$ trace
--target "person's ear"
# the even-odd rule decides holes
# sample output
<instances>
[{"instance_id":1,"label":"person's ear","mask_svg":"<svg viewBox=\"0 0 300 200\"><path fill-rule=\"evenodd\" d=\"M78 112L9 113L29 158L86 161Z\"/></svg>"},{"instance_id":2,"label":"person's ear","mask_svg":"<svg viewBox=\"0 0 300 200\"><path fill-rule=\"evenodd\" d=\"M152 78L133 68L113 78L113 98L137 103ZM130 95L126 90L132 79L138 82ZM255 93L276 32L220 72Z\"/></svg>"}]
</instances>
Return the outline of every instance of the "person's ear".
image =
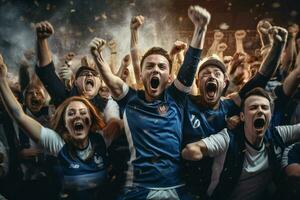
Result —
<instances>
[{"instance_id":1,"label":"person's ear","mask_svg":"<svg viewBox=\"0 0 300 200\"><path fill-rule=\"evenodd\" d=\"M243 123L245 121L245 117L243 112L240 112L240 118Z\"/></svg>"}]
</instances>

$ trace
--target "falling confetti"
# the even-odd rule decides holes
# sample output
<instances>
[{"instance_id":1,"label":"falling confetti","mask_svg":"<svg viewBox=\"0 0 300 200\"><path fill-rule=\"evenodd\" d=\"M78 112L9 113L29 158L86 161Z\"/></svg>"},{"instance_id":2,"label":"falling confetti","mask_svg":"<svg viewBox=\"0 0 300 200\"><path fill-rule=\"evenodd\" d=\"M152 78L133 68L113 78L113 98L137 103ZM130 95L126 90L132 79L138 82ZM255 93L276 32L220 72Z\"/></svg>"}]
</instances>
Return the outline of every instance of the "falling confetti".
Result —
<instances>
[{"instance_id":1,"label":"falling confetti","mask_svg":"<svg viewBox=\"0 0 300 200\"><path fill-rule=\"evenodd\" d=\"M77 11L75 9L71 9L70 12L73 13Z\"/></svg>"},{"instance_id":2,"label":"falling confetti","mask_svg":"<svg viewBox=\"0 0 300 200\"><path fill-rule=\"evenodd\" d=\"M88 29L90 33L94 33L95 31L90 27L88 27Z\"/></svg>"},{"instance_id":3,"label":"falling confetti","mask_svg":"<svg viewBox=\"0 0 300 200\"><path fill-rule=\"evenodd\" d=\"M51 5L49 4L46 5L46 10L50 10L51 9Z\"/></svg>"},{"instance_id":4,"label":"falling confetti","mask_svg":"<svg viewBox=\"0 0 300 200\"><path fill-rule=\"evenodd\" d=\"M229 27L230 26L226 23L224 22L220 24L219 27L221 30L227 30Z\"/></svg>"},{"instance_id":5,"label":"falling confetti","mask_svg":"<svg viewBox=\"0 0 300 200\"><path fill-rule=\"evenodd\" d=\"M104 12L101 16L103 20L106 20L107 18L106 14Z\"/></svg>"},{"instance_id":6,"label":"falling confetti","mask_svg":"<svg viewBox=\"0 0 300 200\"><path fill-rule=\"evenodd\" d=\"M74 5L74 2L72 1L68 2L71 4L69 5Z\"/></svg>"},{"instance_id":7,"label":"falling confetti","mask_svg":"<svg viewBox=\"0 0 300 200\"><path fill-rule=\"evenodd\" d=\"M38 1L35 0L34 3L38 8L39 6L39 5Z\"/></svg>"},{"instance_id":8,"label":"falling confetti","mask_svg":"<svg viewBox=\"0 0 300 200\"><path fill-rule=\"evenodd\" d=\"M183 17L181 15L178 20L180 21L178 22L182 22L183 21Z\"/></svg>"},{"instance_id":9,"label":"falling confetti","mask_svg":"<svg viewBox=\"0 0 300 200\"><path fill-rule=\"evenodd\" d=\"M101 19L101 17L99 16L94 16L94 21L97 21Z\"/></svg>"},{"instance_id":10,"label":"falling confetti","mask_svg":"<svg viewBox=\"0 0 300 200\"><path fill-rule=\"evenodd\" d=\"M290 16L294 17L298 15L298 12L294 10L292 12L291 10Z\"/></svg>"},{"instance_id":11,"label":"falling confetti","mask_svg":"<svg viewBox=\"0 0 300 200\"><path fill-rule=\"evenodd\" d=\"M279 2L274 2L272 5L273 8L279 8L281 6Z\"/></svg>"}]
</instances>

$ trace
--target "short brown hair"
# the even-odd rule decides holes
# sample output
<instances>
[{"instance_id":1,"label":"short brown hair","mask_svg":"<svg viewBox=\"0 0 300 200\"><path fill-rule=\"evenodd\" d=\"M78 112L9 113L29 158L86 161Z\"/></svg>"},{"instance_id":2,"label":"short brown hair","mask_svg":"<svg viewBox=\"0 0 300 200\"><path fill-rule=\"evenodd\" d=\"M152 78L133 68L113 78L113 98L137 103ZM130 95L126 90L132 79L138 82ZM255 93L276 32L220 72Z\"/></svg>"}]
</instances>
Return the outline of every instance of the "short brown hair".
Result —
<instances>
[{"instance_id":1,"label":"short brown hair","mask_svg":"<svg viewBox=\"0 0 300 200\"><path fill-rule=\"evenodd\" d=\"M264 88L257 87L251 90L247 93L246 93L244 97L241 101L241 111L243 112L244 110L245 102L248 97L253 96L260 96L266 98L270 102L270 106L272 109L273 102L268 92L263 89Z\"/></svg>"},{"instance_id":2,"label":"short brown hair","mask_svg":"<svg viewBox=\"0 0 300 200\"><path fill-rule=\"evenodd\" d=\"M99 113L95 107L85 98L80 96L74 96L67 99L62 103L60 104L56 110L52 121L51 128L57 132L64 140L67 143L71 142L71 139L67 130L65 126L64 116L66 111L66 109L71 102L75 101L79 101L86 105L90 113L92 122L91 129L92 132L95 132L104 128L105 124L103 118Z\"/></svg>"},{"instance_id":3,"label":"short brown hair","mask_svg":"<svg viewBox=\"0 0 300 200\"><path fill-rule=\"evenodd\" d=\"M161 55L167 59L169 63L169 71L171 72L172 65L172 61L170 56L166 50L160 47L153 47L147 51L143 56L141 60L140 67L141 65L141 69L142 69L143 63L146 57L150 56L151 55L156 54Z\"/></svg>"}]
</instances>

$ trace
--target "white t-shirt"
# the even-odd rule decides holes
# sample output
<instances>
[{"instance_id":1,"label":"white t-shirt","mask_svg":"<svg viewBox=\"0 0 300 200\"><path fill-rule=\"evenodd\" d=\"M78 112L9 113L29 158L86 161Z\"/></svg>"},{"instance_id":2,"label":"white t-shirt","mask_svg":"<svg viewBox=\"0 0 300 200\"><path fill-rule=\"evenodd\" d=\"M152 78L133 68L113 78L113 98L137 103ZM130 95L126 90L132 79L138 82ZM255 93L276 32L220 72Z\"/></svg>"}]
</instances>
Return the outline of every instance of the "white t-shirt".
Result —
<instances>
[{"instance_id":1,"label":"white t-shirt","mask_svg":"<svg viewBox=\"0 0 300 200\"><path fill-rule=\"evenodd\" d=\"M264 145L259 151L253 149L250 145L246 144L246 149L244 162L241 176L233 194L237 197L239 197L239 194L244 194L250 192L261 190L262 192L262 187L267 185L267 184L259 180L269 180L269 173L264 171L269 169L268 156ZM204 139L202 141L206 144L208 156L214 157L214 160L212 168L212 172L211 183L207 191L208 195L211 195L218 184L221 173L223 169L227 151L229 146L230 138L228 134L226 127L220 132ZM276 127L276 128L284 143L289 143L300 139L300 123L295 125L287 126L280 126ZM282 153L280 149L275 149L275 152L277 155ZM264 183L263 185L258 183ZM248 189L253 188L250 190Z\"/></svg>"},{"instance_id":2,"label":"white t-shirt","mask_svg":"<svg viewBox=\"0 0 300 200\"><path fill-rule=\"evenodd\" d=\"M111 119L114 118L116 119L120 119L120 114L119 107L116 101L113 100L111 96L108 99L108 101L104 109L103 113L104 117L104 121L107 122Z\"/></svg>"}]
</instances>

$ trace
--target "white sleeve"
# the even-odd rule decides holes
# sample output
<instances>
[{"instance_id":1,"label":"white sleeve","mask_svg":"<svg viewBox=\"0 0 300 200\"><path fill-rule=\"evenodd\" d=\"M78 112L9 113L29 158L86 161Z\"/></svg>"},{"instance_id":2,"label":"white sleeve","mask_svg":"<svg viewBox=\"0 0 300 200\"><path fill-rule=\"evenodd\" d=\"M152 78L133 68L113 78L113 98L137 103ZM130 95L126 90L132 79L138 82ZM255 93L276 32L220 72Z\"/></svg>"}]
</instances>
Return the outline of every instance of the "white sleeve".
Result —
<instances>
[{"instance_id":1,"label":"white sleeve","mask_svg":"<svg viewBox=\"0 0 300 200\"><path fill-rule=\"evenodd\" d=\"M112 97L109 97L108 101L105 107L103 112L104 116L105 123L106 122L107 122L111 119L113 118L118 119L120 119L120 114L119 107L116 101L113 100Z\"/></svg>"},{"instance_id":2,"label":"white sleeve","mask_svg":"<svg viewBox=\"0 0 300 200\"><path fill-rule=\"evenodd\" d=\"M227 150L229 146L230 138L227 132L227 130L226 128L219 132L220 133L215 134L201 140L206 144L207 148L207 150L208 156L213 157L217 156L227 151Z\"/></svg>"},{"instance_id":3,"label":"white sleeve","mask_svg":"<svg viewBox=\"0 0 300 200\"><path fill-rule=\"evenodd\" d=\"M283 126L277 126L276 128L284 143L288 143L293 142L293 143L300 140L300 122L299 124Z\"/></svg>"},{"instance_id":4,"label":"white sleeve","mask_svg":"<svg viewBox=\"0 0 300 200\"><path fill-rule=\"evenodd\" d=\"M113 96L114 99L119 100L123 99L127 94L129 91L129 86L124 82L122 86L122 91L123 93L119 96L117 97Z\"/></svg>"},{"instance_id":5,"label":"white sleeve","mask_svg":"<svg viewBox=\"0 0 300 200\"><path fill-rule=\"evenodd\" d=\"M40 145L51 154L55 156L57 156L59 152L65 143L63 139L62 139L60 135L53 130L48 128L42 127L41 132L40 141Z\"/></svg>"}]
</instances>

